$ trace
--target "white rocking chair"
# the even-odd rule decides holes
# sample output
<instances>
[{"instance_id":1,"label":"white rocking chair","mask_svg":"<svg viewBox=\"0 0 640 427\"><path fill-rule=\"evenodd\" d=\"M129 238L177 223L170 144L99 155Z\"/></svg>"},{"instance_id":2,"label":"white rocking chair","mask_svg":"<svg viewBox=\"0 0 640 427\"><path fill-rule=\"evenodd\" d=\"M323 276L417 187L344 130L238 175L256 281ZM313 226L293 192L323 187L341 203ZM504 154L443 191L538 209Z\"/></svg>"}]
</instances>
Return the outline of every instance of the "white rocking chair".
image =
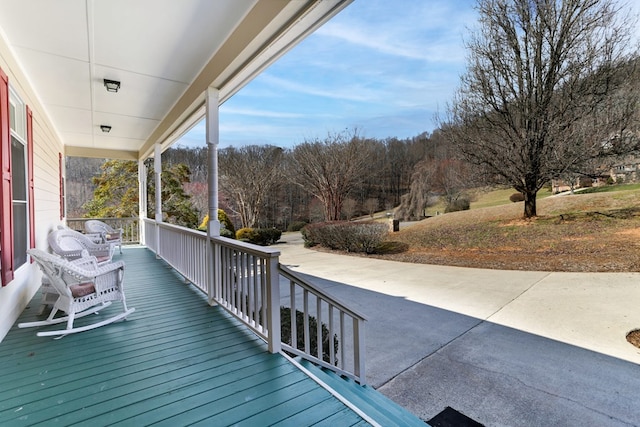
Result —
<instances>
[{"instance_id":1,"label":"white rocking chair","mask_svg":"<svg viewBox=\"0 0 640 427\"><path fill-rule=\"evenodd\" d=\"M69 334L91 330L124 319L136 309L127 307L123 288L124 262L120 261L98 266L96 258L91 256L85 251L84 256L73 261L69 261L56 255L37 249L30 249L26 252L35 260L59 295L48 318L43 321L20 323L18 327L23 328L44 326L66 322L66 329L38 332L37 336L57 336L62 337ZM123 306L123 312L99 322L79 327L74 327L74 319L94 313L110 305L112 301L121 301ZM67 316L54 317L59 310L65 312Z\"/></svg>"},{"instance_id":2,"label":"white rocking chair","mask_svg":"<svg viewBox=\"0 0 640 427\"><path fill-rule=\"evenodd\" d=\"M90 256L95 256L99 266L111 262L115 248L112 244L96 243L91 237L67 228L60 228L51 232L48 236L48 242L52 251L58 255L68 260L72 260L80 258L83 250L86 250Z\"/></svg>"},{"instance_id":3,"label":"white rocking chair","mask_svg":"<svg viewBox=\"0 0 640 427\"><path fill-rule=\"evenodd\" d=\"M93 234L98 234L102 237L103 243L108 243L115 246L119 246L120 255L122 252L122 246L123 232L122 228L118 229L115 229L103 222L98 220L89 220L85 222L85 232Z\"/></svg>"}]
</instances>

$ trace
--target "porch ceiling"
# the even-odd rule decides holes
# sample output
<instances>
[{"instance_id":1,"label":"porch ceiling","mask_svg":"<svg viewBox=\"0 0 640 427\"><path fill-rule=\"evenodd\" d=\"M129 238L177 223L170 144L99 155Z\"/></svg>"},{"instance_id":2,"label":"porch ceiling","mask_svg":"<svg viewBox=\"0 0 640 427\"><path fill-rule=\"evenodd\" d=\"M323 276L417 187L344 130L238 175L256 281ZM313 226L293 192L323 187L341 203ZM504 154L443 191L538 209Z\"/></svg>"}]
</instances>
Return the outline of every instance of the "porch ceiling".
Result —
<instances>
[{"instance_id":1,"label":"porch ceiling","mask_svg":"<svg viewBox=\"0 0 640 427\"><path fill-rule=\"evenodd\" d=\"M160 141L165 148L204 116L204 92L208 86L219 88L221 104L281 55L353 0L179 0L28 0L0 0L0 34L12 52L63 143L67 155L142 159L151 154L155 143ZM108 93L103 86L104 78L121 81L119 93ZM100 125L112 126L110 133L102 133Z\"/></svg>"}]
</instances>

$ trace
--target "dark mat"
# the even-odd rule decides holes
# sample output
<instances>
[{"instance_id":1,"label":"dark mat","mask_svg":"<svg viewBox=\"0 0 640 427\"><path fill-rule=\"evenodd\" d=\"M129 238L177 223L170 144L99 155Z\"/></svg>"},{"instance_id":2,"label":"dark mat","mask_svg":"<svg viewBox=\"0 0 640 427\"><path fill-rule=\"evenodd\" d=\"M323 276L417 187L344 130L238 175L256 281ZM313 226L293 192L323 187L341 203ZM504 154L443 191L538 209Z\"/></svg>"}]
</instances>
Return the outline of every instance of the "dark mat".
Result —
<instances>
[{"instance_id":1,"label":"dark mat","mask_svg":"<svg viewBox=\"0 0 640 427\"><path fill-rule=\"evenodd\" d=\"M484 427L483 425L461 413L450 407L446 407L443 411L438 414L431 419L426 422L433 427Z\"/></svg>"}]
</instances>

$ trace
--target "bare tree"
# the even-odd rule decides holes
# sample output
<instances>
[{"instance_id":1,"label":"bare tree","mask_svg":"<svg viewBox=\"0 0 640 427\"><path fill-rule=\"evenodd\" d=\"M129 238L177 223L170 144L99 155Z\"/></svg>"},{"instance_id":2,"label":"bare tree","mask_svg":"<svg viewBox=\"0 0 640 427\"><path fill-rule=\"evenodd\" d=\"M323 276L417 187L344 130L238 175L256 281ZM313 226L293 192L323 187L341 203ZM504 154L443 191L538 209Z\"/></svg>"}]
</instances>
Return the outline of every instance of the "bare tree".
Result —
<instances>
[{"instance_id":1,"label":"bare tree","mask_svg":"<svg viewBox=\"0 0 640 427\"><path fill-rule=\"evenodd\" d=\"M376 198L369 198L365 200L364 204L364 208L371 218L375 217L374 216L374 213L378 210L380 203L378 199Z\"/></svg>"},{"instance_id":2,"label":"bare tree","mask_svg":"<svg viewBox=\"0 0 640 427\"><path fill-rule=\"evenodd\" d=\"M253 227L261 216L265 203L266 198L280 183L283 152L281 148L272 146L253 146L229 147L219 151L220 188L228 195L231 210L239 215L242 227Z\"/></svg>"},{"instance_id":3,"label":"bare tree","mask_svg":"<svg viewBox=\"0 0 640 427\"><path fill-rule=\"evenodd\" d=\"M435 169L432 165L433 160L426 160L426 159L416 165L412 176L410 188L408 193L402 196L400 205L395 213L396 218L406 220L416 219L422 217L428 204L430 194L432 194L434 186L433 177L435 173Z\"/></svg>"},{"instance_id":4,"label":"bare tree","mask_svg":"<svg viewBox=\"0 0 640 427\"><path fill-rule=\"evenodd\" d=\"M344 200L342 208L342 211L348 222L352 219L355 214L357 207L358 202L354 199L349 197Z\"/></svg>"},{"instance_id":5,"label":"bare tree","mask_svg":"<svg viewBox=\"0 0 640 427\"><path fill-rule=\"evenodd\" d=\"M468 161L483 167L497 181L511 185L524 195L524 217L536 216L536 194L551 179L570 169L577 169L589 159L630 151L634 144L627 127L637 105L637 91L625 90L633 74L637 75L635 64L636 50L631 48L631 20L621 15L615 0L479 0L480 27L467 44L469 59L467 70L449 112L449 123L442 125Z\"/></svg>"},{"instance_id":6,"label":"bare tree","mask_svg":"<svg viewBox=\"0 0 640 427\"><path fill-rule=\"evenodd\" d=\"M357 130L350 134L346 133L331 134L324 140L308 141L298 145L294 148L290 156L291 164L289 168L291 180L318 198L322 203L324 207L325 220L330 221L339 220L344 202L351 190L361 183L370 171L369 160L369 147L368 142L358 136Z\"/></svg>"}]
</instances>

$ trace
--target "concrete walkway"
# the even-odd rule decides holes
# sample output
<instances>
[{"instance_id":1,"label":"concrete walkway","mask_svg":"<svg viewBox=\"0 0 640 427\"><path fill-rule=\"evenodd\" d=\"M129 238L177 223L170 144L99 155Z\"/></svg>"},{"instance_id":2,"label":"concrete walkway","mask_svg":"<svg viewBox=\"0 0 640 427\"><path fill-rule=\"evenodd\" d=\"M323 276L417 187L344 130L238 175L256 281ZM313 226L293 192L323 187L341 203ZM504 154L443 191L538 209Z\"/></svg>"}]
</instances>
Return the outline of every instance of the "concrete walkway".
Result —
<instances>
[{"instance_id":1,"label":"concrete walkway","mask_svg":"<svg viewBox=\"0 0 640 427\"><path fill-rule=\"evenodd\" d=\"M281 251L281 262L307 277L368 317L366 329L367 382L423 419L428 420L449 406L487 426L640 426L640 350L627 342L625 337L629 331L640 327L640 273L560 273L487 270L404 263L330 254L303 248L299 233L287 233L276 247Z\"/></svg>"}]
</instances>

